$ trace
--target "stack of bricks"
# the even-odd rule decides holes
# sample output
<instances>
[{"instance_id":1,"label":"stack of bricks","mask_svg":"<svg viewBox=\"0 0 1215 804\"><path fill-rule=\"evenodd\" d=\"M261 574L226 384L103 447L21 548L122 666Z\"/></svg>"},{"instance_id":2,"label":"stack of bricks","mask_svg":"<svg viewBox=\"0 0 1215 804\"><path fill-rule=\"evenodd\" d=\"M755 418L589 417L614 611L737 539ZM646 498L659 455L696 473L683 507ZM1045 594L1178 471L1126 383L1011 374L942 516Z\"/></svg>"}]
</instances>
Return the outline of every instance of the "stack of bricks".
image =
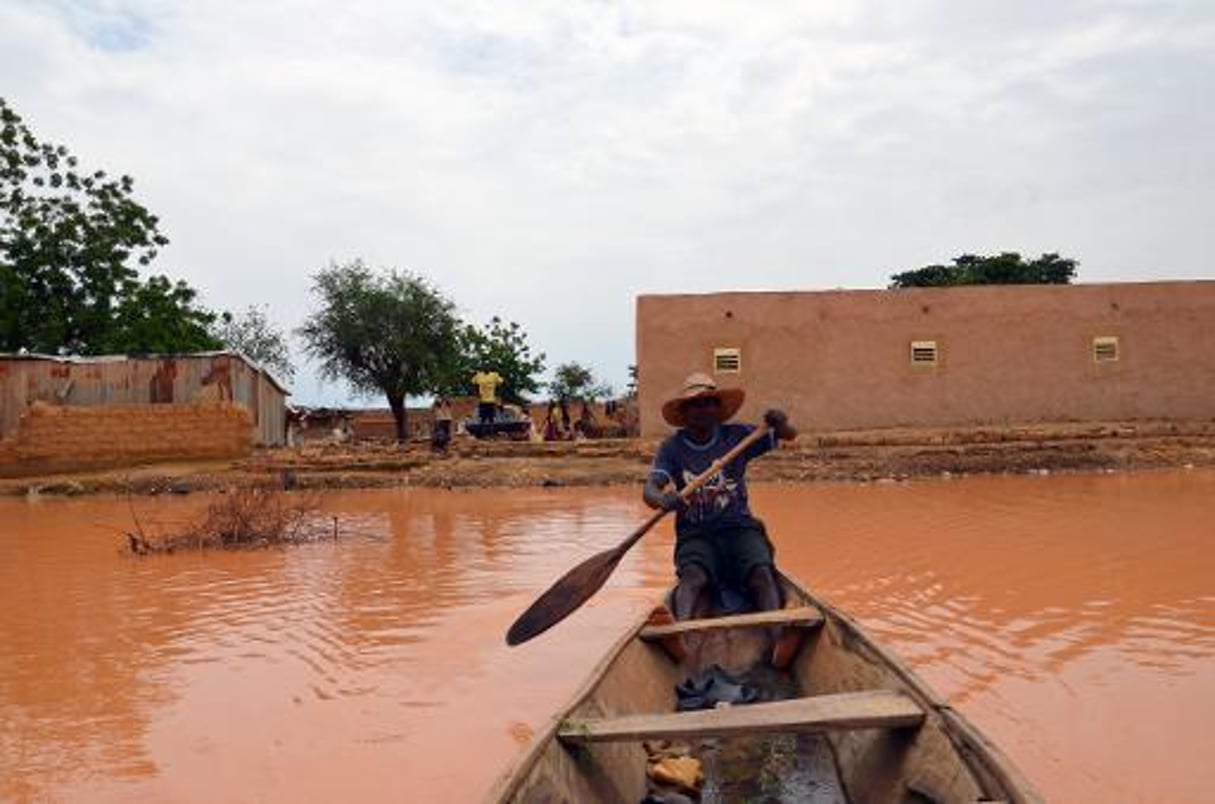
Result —
<instances>
[{"instance_id":1,"label":"stack of bricks","mask_svg":"<svg viewBox=\"0 0 1215 804\"><path fill-rule=\"evenodd\" d=\"M17 436L0 455L0 475L14 476L108 468L167 461L234 458L249 455L253 449L254 427L252 414L244 406L228 402L205 401L191 404L128 405L107 407L71 407L35 403L22 418Z\"/></svg>"}]
</instances>

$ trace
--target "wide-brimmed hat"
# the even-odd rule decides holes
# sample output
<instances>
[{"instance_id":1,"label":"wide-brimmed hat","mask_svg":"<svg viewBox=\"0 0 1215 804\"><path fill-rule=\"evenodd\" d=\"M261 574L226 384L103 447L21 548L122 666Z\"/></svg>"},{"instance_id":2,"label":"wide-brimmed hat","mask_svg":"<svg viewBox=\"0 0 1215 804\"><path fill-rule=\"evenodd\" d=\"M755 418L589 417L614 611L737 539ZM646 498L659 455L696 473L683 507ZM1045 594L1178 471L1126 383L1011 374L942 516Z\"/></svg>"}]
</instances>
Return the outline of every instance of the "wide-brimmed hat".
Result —
<instances>
[{"instance_id":1,"label":"wide-brimmed hat","mask_svg":"<svg viewBox=\"0 0 1215 804\"><path fill-rule=\"evenodd\" d=\"M721 407L720 421L726 421L736 414L741 407L745 397L744 390L737 388L722 389L717 387L716 383L709 375L702 373L693 373L685 379L682 390L678 395L664 403L662 407L662 415L665 421L676 428L685 425L685 404L691 400L709 397L718 398Z\"/></svg>"}]
</instances>

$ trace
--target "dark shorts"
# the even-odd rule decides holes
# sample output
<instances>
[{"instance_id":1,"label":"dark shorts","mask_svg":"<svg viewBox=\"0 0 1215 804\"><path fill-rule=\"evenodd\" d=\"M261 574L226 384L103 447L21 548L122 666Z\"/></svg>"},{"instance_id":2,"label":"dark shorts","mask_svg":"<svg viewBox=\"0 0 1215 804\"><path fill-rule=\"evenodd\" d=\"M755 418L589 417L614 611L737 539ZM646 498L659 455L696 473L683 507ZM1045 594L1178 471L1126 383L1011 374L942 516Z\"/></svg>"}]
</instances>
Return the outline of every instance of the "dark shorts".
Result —
<instances>
[{"instance_id":1,"label":"dark shorts","mask_svg":"<svg viewBox=\"0 0 1215 804\"><path fill-rule=\"evenodd\" d=\"M451 428L452 422L449 420L439 420L435 422L432 434L432 446L439 448L444 448L451 442Z\"/></svg>"},{"instance_id":2,"label":"dark shorts","mask_svg":"<svg viewBox=\"0 0 1215 804\"><path fill-rule=\"evenodd\" d=\"M756 521L744 525L682 535L677 540L675 550L675 561L677 572L681 577L686 567L693 564L700 565L707 573L714 584L738 589L745 588L747 578L757 566L774 566L774 550L761 522Z\"/></svg>"}]
</instances>

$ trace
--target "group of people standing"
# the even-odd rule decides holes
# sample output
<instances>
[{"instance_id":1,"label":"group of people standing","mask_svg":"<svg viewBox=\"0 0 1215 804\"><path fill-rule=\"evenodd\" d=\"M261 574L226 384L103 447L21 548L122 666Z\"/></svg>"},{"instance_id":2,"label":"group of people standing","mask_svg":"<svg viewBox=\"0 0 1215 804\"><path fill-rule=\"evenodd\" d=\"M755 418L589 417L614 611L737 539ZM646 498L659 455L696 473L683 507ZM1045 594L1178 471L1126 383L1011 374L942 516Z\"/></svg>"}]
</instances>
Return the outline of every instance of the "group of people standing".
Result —
<instances>
[{"instance_id":1,"label":"group of people standing","mask_svg":"<svg viewBox=\"0 0 1215 804\"><path fill-rule=\"evenodd\" d=\"M495 420L499 405L497 389L505 380L495 371L477 371L471 379L478 390L477 418L479 423L488 424ZM449 400L443 397L436 397L433 406L433 424L431 440L432 449L437 452L446 452L454 433L454 419Z\"/></svg>"},{"instance_id":2,"label":"group of people standing","mask_svg":"<svg viewBox=\"0 0 1215 804\"><path fill-rule=\"evenodd\" d=\"M573 419L567 399L550 401L543 426L537 429L533 423L529 439L536 441L559 441L593 437L598 434L600 428L590 404L583 399L578 417ZM496 371L478 370L470 380L477 390L476 422L480 424L491 424L498 420L504 407L499 398L498 390L505 381ZM437 397L433 406L432 448L437 452L446 451L455 432L455 424L450 403L446 398ZM518 410L520 416L529 416L525 410Z\"/></svg>"},{"instance_id":3,"label":"group of people standing","mask_svg":"<svg viewBox=\"0 0 1215 804\"><path fill-rule=\"evenodd\" d=\"M542 437L544 441L574 440L593 437L598 434L599 427L589 403L584 399L581 403L581 409L577 419L572 421L567 399L549 401Z\"/></svg>"}]
</instances>

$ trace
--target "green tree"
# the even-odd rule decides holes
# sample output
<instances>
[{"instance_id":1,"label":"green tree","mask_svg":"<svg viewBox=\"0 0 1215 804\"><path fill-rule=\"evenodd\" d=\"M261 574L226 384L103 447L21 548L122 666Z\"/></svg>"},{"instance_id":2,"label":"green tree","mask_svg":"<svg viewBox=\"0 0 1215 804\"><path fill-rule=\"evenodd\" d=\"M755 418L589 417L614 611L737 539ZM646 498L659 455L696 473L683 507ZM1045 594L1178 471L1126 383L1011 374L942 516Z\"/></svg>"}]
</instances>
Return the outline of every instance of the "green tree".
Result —
<instances>
[{"instance_id":1,"label":"green tree","mask_svg":"<svg viewBox=\"0 0 1215 804\"><path fill-rule=\"evenodd\" d=\"M965 254L955 258L950 266L936 264L892 275L889 288L930 287L999 284L1070 284L1076 275L1077 261L1060 257L1058 253L1045 253L1038 258L1027 263L1018 252L1003 252L995 256L983 256Z\"/></svg>"},{"instance_id":2,"label":"green tree","mask_svg":"<svg viewBox=\"0 0 1215 804\"><path fill-rule=\"evenodd\" d=\"M128 175L113 179L102 170L86 172L64 146L41 142L4 99L0 97L0 350L90 354L109 352L190 351L218 346L207 330L215 315L195 305L196 293L185 284L156 275L143 282L136 266L148 266L168 240L158 231L158 219L132 197L134 181Z\"/></svg>"},{"instance_id":3,"label":"green tree","mask_svg":"<svg viewBox=\"0 0 1215 804\"><path fill-rule=\"evenodd\" d=\"M447 397L469 393L472 374L479 370L494 370L504 379L498 391L504 401L515 403L526 403L528 394L538 393L542 386L537 376L544 371L546 355L542 352L533 355L526 333L517 322L505 322L495 315L484 329L468 323L461 328L461 356L445 377L439 392Z\"/></svg>"},{"instance_id":4,"label":"green tree","mask_svg":"<svg viewBox=\"0 0 1215 804\"><path fill-rule=\"evenodd\" d=\"M145 282L128 280L116 297L109 327L100 334L92 349L81 353L104 354L165 354L204 351L220 348L221 343L209 333L215 315L194 308L196 292L183 282L173 282L163 276L154 275Z\"/></svg>"},{"instance_id":5,"label":"green tree","mask_svg":"<svg viewBox=\"0 0 1215 804\"><path fill-rule=\"evenodd\" d=\"M613 391L607 384L598 382L590 369L576 362L569 362L557 366L554 370L554 378L549 384L550 395L561 401L578 400L592 401L610 397Z\"/></svg>"},{"instance_id":6,"label":"green tree","mask_svg":"<svg viewBox=\"0 0 1215 804\"><path fill-rule=\"evenodd\" d=\"M284 334L269 321L265 308L250 305L245 312L235 315L225 311L212 328L212 334L227 349L240 352L274 371L280 377L290 381L294 376L294 366L291 361L288 343Z\"/></svg>"},{"instance_id":7,"label":"green tree","mask_svg":"<svg viewBox=\"0 0 1215 804\"><path fill-rule=\"evenodd\" d=\"M323 375L333 379L344 379L358 394L384 393L394 417L398 442L408 440L405 397L434 393L441 389L453 363L460 359L460 323L454 312L454 304L425 280L409 273L392 271L386 276L372 272L360 259L343 264L333 264L313 276L313 291L320 299L321 309L309 316L298 332L306 343L306 352L320 362Z\"/></svg>"}]
</instances>

